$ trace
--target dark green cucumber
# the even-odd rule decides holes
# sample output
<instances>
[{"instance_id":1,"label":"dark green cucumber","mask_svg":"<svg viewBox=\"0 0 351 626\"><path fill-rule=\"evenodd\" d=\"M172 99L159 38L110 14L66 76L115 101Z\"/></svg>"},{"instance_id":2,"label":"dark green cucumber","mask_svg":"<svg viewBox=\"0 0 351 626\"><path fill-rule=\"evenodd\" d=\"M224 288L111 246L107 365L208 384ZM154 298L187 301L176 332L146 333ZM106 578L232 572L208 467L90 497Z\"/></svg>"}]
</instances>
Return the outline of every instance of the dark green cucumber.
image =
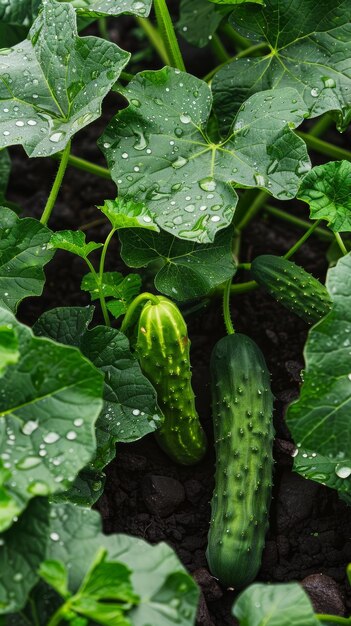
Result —
<instances>
[{"instance_id":1,"label":"dark green cucumber","mask_svg":"<svg viewBox=\"0 0 351 626\"><path fill-rule=\"evenodd\" d=\"M190 347L186 324L177 306L165 297L156 296L156 304L150 301L144 306L139 319L137 345L138 358L142 369L157 391L158 403L164 415L164 423L157 432L156 436L160 445L164 450L174 461L186 465L194 464L202 458L206 450L206 438L196 411L194 394L191 386Z\"/></svg>"},{"instance_id":2,"label":"dark green cucumber","mask_svg":"<svg viewBox=\"0 0 351 626\"><path fill-rule=\"evenodd\" d=\"M331 300L327 290L319 281L301 267L291 261L275 255L264 255L256 257L251 265L251 272L254 279L272 296L288 309L296 314L307 322L313 324L317 322L329 312L331 308Z\"/></svg>"},{"instance_id":3,"label":"dark green cucumber","mask_svg":"<svg viewBox=\"0 0 351 626\"><path fill-rule=\"evenodd\" d=\"M247 336L236 333L223 338L215 345L211 358L212 412L213 410L216 457L215 487L211 504L211 520L208 538L207 559L211 572L224 585L231 587L241 587L250 583L258 572L268 524L268 515L271 493L273 464L272 449L274 430L272 421L273 397L270 388L270 377L263 355L255 343Z\"/></svg>"}]
</instances>

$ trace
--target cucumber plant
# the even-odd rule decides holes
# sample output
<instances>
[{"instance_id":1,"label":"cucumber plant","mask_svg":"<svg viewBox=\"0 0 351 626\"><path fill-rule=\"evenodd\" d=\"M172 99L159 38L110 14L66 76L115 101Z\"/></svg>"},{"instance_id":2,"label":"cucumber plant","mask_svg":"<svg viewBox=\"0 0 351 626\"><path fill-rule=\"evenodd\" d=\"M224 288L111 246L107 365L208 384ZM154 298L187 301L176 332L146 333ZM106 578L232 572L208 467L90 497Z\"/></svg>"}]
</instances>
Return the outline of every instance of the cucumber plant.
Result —
<instances>
[{"instance_id":1,"label":"cucumber plant","mask_svg":"<svg viewBox=\"0 0 351 626\"><path fill-rule=\"evenodd\" d=\"M210 569L224 586L240 588L252 581L259 570L267 526L272 484L273 396L265 357L250 336L235 333L230 318L230 301L261 287L298 317L308 336L304 350L305 368L299 398L287 408L286 422L294 441L294 471L337 491L346 503L351 503L351 473L349 416L351 368L350 336L351 151L331 141L334 126L343 132L351 120L350 27L351 0L308 0L308 10L300 0L175 0L170 11L167 0L21 0L11 0L0 5L0 622L8 626L46 626L106 624L194 625L198 589L171 550L165 545L154 547L123 535L102 535L97 513L89 510L105 491L107 463L119 463L115 445L126 445L152 433L182 477L202 472L216 449L216 470L207 555ZM190 338L197 334L195 319L202 318L210 343L214 327L208 314L222 297L228 335L215 344L210 365L214 438L205 436L206 415L197 414L190 364ZM79 215L60 215L59 194L72 186L72 168L116 186L115 192L103 191L90 223L82 225ZM23 182L17 168L26 157L58 164L53 183L43 204L44 185L36 190L30 175L25 181L25 210L18 203ZM104 99L109 97L95 161L88 161L77 134L100 118ZM305 242L312 237L329 269L325 283L310 274ZM76 257L71 274L79 274L82 293L69 294L60 284L59 264L70 263L67 253ZM238 619L260 623L261 615L254 603L247 611L246 598L262 598L257 586L240 597L234 611ZM273 233L278 220L285 228L283 240L272 236L257 250L252 225L268 224ZM47 267L57 288L56 308L48 310L45 294L35 309L30 298L44 294ZM303 618L312 625L316 618L295 587ZM198 67L183 42L206 50ZM208 380L201 380L196 391L203 401ZM195 372L199 365L197 352L191 355ZM262 338L268 329L262 315Z\"/></svg>"}]
</instances>

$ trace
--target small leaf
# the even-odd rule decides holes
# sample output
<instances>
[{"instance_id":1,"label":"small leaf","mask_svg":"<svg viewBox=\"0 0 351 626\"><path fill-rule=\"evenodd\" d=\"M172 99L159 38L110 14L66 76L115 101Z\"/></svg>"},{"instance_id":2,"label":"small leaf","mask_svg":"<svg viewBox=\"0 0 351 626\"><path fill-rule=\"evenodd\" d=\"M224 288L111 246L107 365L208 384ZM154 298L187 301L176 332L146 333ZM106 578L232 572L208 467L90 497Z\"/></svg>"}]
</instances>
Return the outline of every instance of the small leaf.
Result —
<instances>
[{"instance_id":1,"label":"small leaf","mask_svg":"<svg viewBox=\"0 0 351 626\"><path fill-rule=\"evenodd\" d=\"M106 200L104 205L98 207L106 216L111 223L114 229L137 228L141 228L156 231L160 231L154 220L155 215L142 203L138 203L131 200L125 200L118 198L114 200Z\"/></svg>"},{"instance_id":2,"label":"small leaf","mask_svg":"<svg viewBox=\"0 0 351 626\"><path fill-rule=\"evenodd\" d=\"M300 177L311 167L305 144L292 130L303 121L306 107L297 91L290 88L253 95L239 111L225 142L215 143L207 136L207 126L212 104L211 90L206 83L191 75L168 67L158 71L145 71L136 76L123 92L131 103L111 121L100 141L100 146L107 158L113 178L118 185L120 196L144 201L155 214L158 225L176 237L202 243L213 241L216 233L231 223L238 197L231 184L235 183L240 187L259 187L280 198L288 199L296 196Z\"/></svg>"},{"instance_id":3,"label":"small leaf","mask_svg":"<svg viewBox=\"0 0 351 626\"><path fill-rule=\"evenodd\" d=\"M70 3L46 0L30 31L27 39L14 47L2 51L0 67L0 101L3 105L0 123L0 148L17 144L22 145L29 156L48 156L63 149L69 140L75 133L100 116L101 112L101 102L118 78L130 55L111 43L96 37L77 37L76 13ZM11 85L6 81L9 74L11 75Z\"/></svg>"},{"instance_id":4,"label":"small leaf","mask_svg":"<svg viewBox=\"0 0 351 626\"><path fill-rule=\"evenodd\" d=\"M45 555L47 540L49 533L49 504L47 498L35 498L19 518L15 525L1 535L0 548L0 570L1 574L0 597L0 608L1 614L6 614L21 610L27 602L27 596L38 580L38 569ZM0 488L0 516L3 511L2 493Z\"/></svg>"},{"instance_id":5,"label":"small leaf","mask_svg":"<svg viewBox=\"0 0 351 626\"><path fill-rule=\"evenodd\" d=\"M290 626L294 623L306 626L319 626L319 622L314 613L311 602L302 587L298 583L278 584L267 584L257 583L248 587L245 591L240 594L233 607L233 614L239 621L239 626Z\"/></svg>"},{"instance_id":6,"label":"small leaf","mask_svg":"<svg viewBox=\"0 0 351 626\"><path fill-rule=\"evenodd\" d=\"M101 248L104 244L92 242L86 243L86 235L81 231L64 230L62 231L58 231L53 233L50 240L49 248L60 249L71 252L76 255L86 259L92 251Z\"/></svg>"},{"instance_id":7,"label":"small leaf","mask_svg":"<svg viewBox=\"0 0 351 626\"><path fill-rule=\"evenodd\" d=\"M213 244L199 244L182 241L165 232L159 234L149 233L137 230L129 230L119 234L122 246L121 255L127 265L138 268L157 261L162 261L163 265L155 277L155 287L162 293L181 301L206 295L214 288L234 275L236 269L232 254L232 228L219 232Z\"/></svg>"},{"instance_id":8,"label":"small leaf","mask_svg":"<svg viewBox=\"0 0 351 626\"><path fill-rule=\"evenodd\" d=\"M328 458L329 462L335 462L334 469L336 476L344 481L351 482L351 431L349 427L351 403L351 253L339 260L336 266L329 271L327 277L327 287L333 302L332 311L310 330L304 352L305 360L304 381L301 388L300 398L289 407L287 414L287 423L296 443L313 454L320 455Z\"/></svg>"},{"instance_id":9,"label":"small leaf","mask_svg":"<svg viewBox=\"0 0 351 626\"><path fill-rule=\"evenodd\" d=\"M8 365L14 364L18 361L19 357L18 344L18 338L15 329L8 325L0 326L0 378Z\"/></svg>"},{"instance_id":10,"label":"small leaf","mask_svg":"<svg viewBox=\"0 0 351 626\"><path fill-rule=\"evenodd\" d=\"M19 219L14 212L0 206L0 304L9 307L12 311L16 311L18 305L25 297L40 295L43 289L45 278L43 267L51 260L53 253L48 247L51 231L37 220L30 218Z\"/></svg>"},{"instance_id":11,"label":"small leaf","mask_svg":"<svg viewBox=\"0 0 351 626\"><path fill-rule=\"evenodd\" d=\"M14 518L24 510L30 500L36 496L46 496L67 489L77 474L90 460L95 450L95 436L93 428L102 408L102 375L76 348L64 346L47 339L34 337L30 329L19 323L10 311L0 308L0 325L12 325L18 336L20 357L17 363L8 368L1 380L2 390L0 397L0 456L3 460L6 473L3 482L3 494L2 501L6 500L0 519L0 532L11 525Z\"/></svg>"},{"instance_id":12,"label":"small leaf","mask_svg":"<svg viewBox=\"0 0 351 626\"><path fill-rule=\"evenodd\" d=\"M180 5L180 15L177 27L178 31L184 39L193 45L200 47L206 46L212 38L218 27L224 19L231 11L231 7L217 7L210 3L203 0L181 0Z\"/></svg>"},{"instance_id":13,"label":"small leaf","mask_svg":"<svg viewBox=\"0 0 351 626\"><path fill-rule=\"evenodd\" d=\"M299 189L298 198L310 205L310 215L311 219L324 219L328 221L328 226L335 232L347 232L351 231L351 163L345 161L334 161L313 168L304 178Z\"/></svg>"},{"instance_id":14,"label":"small leaf","mask_svg":"<svg viewBox=\"0 0 351 626\"><path fill-rule=\"evenodd\" d=\"M81 285L81 289L90 293L91 299L93 301L97 300L101 290L105 298L110 297L114 298L113 302L108 302L107 305L116 318L125 313L132 300L139 294L141 286L141 277L137 274L130 274L124 277L120 272L104 272L102 278L102 285L99 284L99 276L91 273L86 274L83 278Z\"/></svg>"},{"instance_id":15,"label":"small leaf","mask_svg":"<svg viewBox=\"0 0 351 626\"><path fill-rule=\"evenodd\" d=\"M39 576L44 580L52 587L56 590L58 594L65 598L69 596L68 585L68 576L67 571L62 562L55 560L46 560L41 563L39 570Z\"/></svg>"},{"instance_id":16,"label":"small leaf","mask_svg":"<svg viewBox=\"0 0 351 626\"><path fill-rule=\"evenodd\" d=\"M349 4L343 0L338 0L331 5L329 0L313 1L308 4L308 11L301 9L301 0L264 0L265 7L246 3L234 9L230 20L234 28L242 35L255 43L266 43L268 52L262 56L234 60L226 65L217 72L212 82L216 112L221 121L223 130L228 128L242 103L254 93L268 89L294 88L298 90L308 109L308 117L313 118L329 111L337 112L340 127L344 128L348 125L351 114L351 99L348 94L351 90L351 76L347 60L351 54L351 29Z\"/></svg>"}]
</instances>

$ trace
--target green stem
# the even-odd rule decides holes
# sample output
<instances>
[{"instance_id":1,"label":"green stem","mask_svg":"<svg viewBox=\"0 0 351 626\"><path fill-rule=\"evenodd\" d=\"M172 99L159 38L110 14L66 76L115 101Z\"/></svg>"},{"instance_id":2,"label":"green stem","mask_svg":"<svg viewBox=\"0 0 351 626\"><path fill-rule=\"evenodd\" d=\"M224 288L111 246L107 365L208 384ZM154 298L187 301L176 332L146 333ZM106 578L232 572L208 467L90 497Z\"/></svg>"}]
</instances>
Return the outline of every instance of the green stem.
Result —
<instances>
[{"instance_id":1,"label":"green stem","mask_svg":"<svg viewBox=\"0 0 351 626\"><path fill-rule=\"evenodd\" d=\"M163 40L159 32L153 25L149 19L137 17L136 20L139 25L143 30L158 54L160 58L165 65L171 65L171 60L168 53Z\"/></svg>"},{"instance_id":2,"label":"green stem","mask_svg":"<svg viewBox=\"0 0 351 626\"><path fill-rule=\"evenodd\" d=\"M226 283L224 288L223 297L223 311L224 319L226 330L228 335L234 334L235 332L231 317L230 306L230 301L231 289L232 277Z\"/></svg>"},{"instance_id":3,"label":"green stem","mask_svg":"<svg viewBox=\"0 0 351 626\"><path fill-rule=\"evenodd\" d=\"M104 243L100 259L99 274L101 282L104 271L105 262L107 250L110 242L113 236L116 231L116 228L112 228Z\"/></svg>"},{"instance_id":4,"label":"green stem","mask_svg":"<svg viewBox=\"0 0 351 626\"><path fill-rule=\"evenodd\" d=\"M323 614L316 614L316 617L319 621L340 624L345 625L343 626L351 625L351 617L347 618L342 617L333 615Z\"/></svg>"},{"instance_id":5,"label":"green stem","mask_svg":"<svg viewBox=\"0 0 351 626\"><path fill-rule=\"evenodd\" d=\"M304 243L310 236L318 227L322 220L317 220L316 222L312 224L309 228L295 244L283 255L283 258L288 259L295 254Z\"/></svg>"},{"instance_id":6,"label":"green stem","mask_svg":"<svg viewBox=\"0 0 351 626\"><path fill-rule=\"evenodd\" d=\"M336 146L317 137L312 136L309 134L299 131L297 133L305 142L308 147L314 150L331 158L351 161L351 152L345 149Z\"/></svg>"},{"instance_id":7,"label":"green stem","mask_svg":"<svg viewBox=\"0 0 351 626\"><path fill-rule=\"evenodd\" d=\"M218 71L224 66L231 62L235 61L235 60L249 56L257 52L268 48L266 43L260 43L251 46L243 50L233 57L229 59L224 63L222 63L210 71L203 79L205 82L209 82L217 71Z\"/></svg>"},{"instance_id":8,"label":"green stem","mask_svg":"<svg viewBox=\"0 0 351 626\"><path fill-rule=\"evenodd\" d=\"M136 297L131 303L128 308L123 320L121 327L121 332L125 332L125 331L131 324L133 320L133 317L138 307L144 302L150 301L154 304L158 304L159 300L158 297L148 292L144 292Z\"/></svg>"},{"instance_id":9,"label":"green stem","mask_svg":"<svg viewBox=\"0 0 351 626\"><path fill-rule=\"evenodd\" d=\"M111 175L108 169L76 156L69 155L68 160L68 165L69 165L86 172L91 173L99 177L109 180L111 180ZM58 153L52 156L55 160L62 159L63 153Z\"/></svg>"},{"instance_id":10,"label":"green stem","mask_svg":"<svg viewBox=\"0 0 351 626\"><path fill-rule=\"evenodd\" d=\"M258 286L257 282L253 280L241 283L237 283L231 286L231 295L240 294L255 290Z\"/></svg>"},{"instance_id":11,"label":"green stem","mask_svg":"<svg viewBox=\"0 0 351 626\"><path fill-rule=\"evenodd\" d=\"M292 224L299 228L306 230L310 228L311 224L305 220L289 214L282 210L267 204L264 204L264 211L276 217L281 220ZM327 240L333 240L334 238L331 232L323 228L317 227L314 232L322 237Z\"/></svg>"},{"instance_id":12,"label":"green stem","mask_svg":"<svg viewBox=\"0 0 351 626\"><path fill-rule=\"evenodd\" d=\"M98 285L99 295L99 299L102 312L104 319L105 325L110 328L110 320L108 312L104 295L101 287L101 283L99 274L95 271L95 269L92 264L88 258L85 259L85 260L90 270L90 271L94 277L97 285Z\"/></svg>"},{"instance_id":13,"label":"green stem","mask_svg":"<svg viewBox=\"0 0 351 626\"><path fill-rule=\"evenodd\" d=\"M109 39L108 27L107 18L105 17L101 17L98 21L98 27L100 36L104 39L108 41Z\"/></svg>"},{"instance_id":14,"label":"green stem","mask_svg":"<svg viewBox=\"0 0 351 626\"><path fill-rule=\"evenodd\" d=\"M59 625L62 621L64 616L64 612L66 612L66 605L64 604L55 612L47 624L47 626L59 626Z\"/></svg>"},{"instance_id":15,"label":"green stem","mask_svg":"<svg viewBox=\"0 0 351 626\"><path fill-rule=\"evenodd\" d=\"M254 199L251 203L249 209L245 213L242 218L236 226L237 230L241 231L245 229L245 228L249 223L255 216L262 207L268 198L270 197L268 193L264 191L259 191Z\"/></svg>"},{"instance_id":16,"label":"green stem","mask_svg":"<svg viewBox=\"0 0 351 626\"><path fill-rule=\"evenodd\" d=\"M218 36L219 35L214 35L211 41L211 47L216 59L219 63L226 63L231 57L228 53L223 44Z\"/></svg>"},{"instance_id":17,"label":"green stem","mask_svg":"<svg viewBox=\"0 0 351 626\"><path fill-rule=\"evenodd\" d=\"M185 67L181 52L167 5L166 0L154 0L154 8L159 32L160 32L164 45L169 57L170 65L182 71L185 71Z\"/></svg>"},{"instance_id":18,"label":"green stem","mask_svg":"<svg viewBox=\"0 0 351 626\"><path fill-rule=\"evenodd\" d=\"M128 72L124 71L122 71L119 78L124 81L129 82L134 78L134 75Z\"/></svg>"},{"instance_id":19,"label":"green stem","mask_svg":"<svg viewBox=\"0 0 351 626\"><path fill-rule=\"evenodd\" d=\"M67 166L71 147L71 141L69 141L66 146L63 152L58 170L50 193L47 202L40 220L41 224L47 225L49 220L57 198Z\"/></svg>"},{"instance_id":20,"label":"green stem","mask_svg":"<svg viewBox=\"0 0 351 626\"><path fill-rule=\"evenodd\" d=\"M251 268L251 263L240 263L237 265L237 269L246 270L248 270L248 272Z\"/></svg>"},{"instance_id":21,"label":"green stem","mask_svg":"<svg viewBox=\"0 0 351 626\"><path fill-rule=\"evenodd\" d=\"M318 137L322 135L330 128L333 123L333 119L327 114L326 114L321 117L318 120L309 131L309 136Z\"/></svg>"},{"instance_id":22,"label":"green stem","mask_svg":"<svg viewBox=\"0 0 351 626\"><path fill-rule=\"evenodd\" d=\"M344 243L340 234L340 233L335 232L334 235L337 242L339 246L341 251L342 251L343 255L347 255L348 253L348 251Z\"/></svg>"}]
</instances>

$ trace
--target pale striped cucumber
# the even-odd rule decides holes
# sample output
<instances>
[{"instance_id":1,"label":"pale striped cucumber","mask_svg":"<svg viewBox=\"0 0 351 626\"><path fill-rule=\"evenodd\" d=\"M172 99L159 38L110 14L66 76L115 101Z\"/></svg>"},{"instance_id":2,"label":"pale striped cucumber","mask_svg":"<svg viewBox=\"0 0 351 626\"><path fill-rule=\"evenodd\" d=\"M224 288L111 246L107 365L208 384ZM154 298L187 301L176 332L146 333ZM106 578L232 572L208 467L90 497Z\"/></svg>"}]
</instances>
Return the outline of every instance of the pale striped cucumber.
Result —
<instances>
[{"instance_id":1,"label":"pale striped cucumber","mask_svg":"<svg viewBox=\"0 0 351 626\"><path fill-rule=\"evenodd\" d=\"M147 302L142 311L139 320L137 342L137 352L140 364L143 371L157 391L158 403L164 415L164 422L156 434L157 440L166 453L176 462L186 465L198 462L203 456L206 450L206 437L199 420L195 405L195 399L191 384L190 353L190 343L185 322L177 306L167 298L160 296L155 296L152 301Z\"/></svg>"},{"instance_id":2,"label":"pale striped cucumber","mask_svg":"<svg viewBox=\"0 0 351 626\"><path fill-rule=\"evenodd\" d=\"M271 494L273 462L272 447L274 432L272 420L273 396L270 387L270 377L263 355L255 343L247 336L235 333L221 339L214 348L211 359L212 408L213 412L216 458L215 487L211 504L211 519L208 540L207 559L211 572L224 586L237 588L249 584L255 577L259 569L268 525L268 516Z\"/></svg>"},{"instance_id":3,"label":"pale striped cucumber","mask_svg":"<svg viewBox=\"0 0 351 626\"><path fill-rule=\"evenodd\" d=\"M313 324L317 322L329 312L331 308L331 299L325 286L318 280L302 268L291 261L275 255L262 255L255 258L251 265L251 272L253 277L267 292L288 309L296 314L307 322Z\"/></svg>"}]
</instances>

